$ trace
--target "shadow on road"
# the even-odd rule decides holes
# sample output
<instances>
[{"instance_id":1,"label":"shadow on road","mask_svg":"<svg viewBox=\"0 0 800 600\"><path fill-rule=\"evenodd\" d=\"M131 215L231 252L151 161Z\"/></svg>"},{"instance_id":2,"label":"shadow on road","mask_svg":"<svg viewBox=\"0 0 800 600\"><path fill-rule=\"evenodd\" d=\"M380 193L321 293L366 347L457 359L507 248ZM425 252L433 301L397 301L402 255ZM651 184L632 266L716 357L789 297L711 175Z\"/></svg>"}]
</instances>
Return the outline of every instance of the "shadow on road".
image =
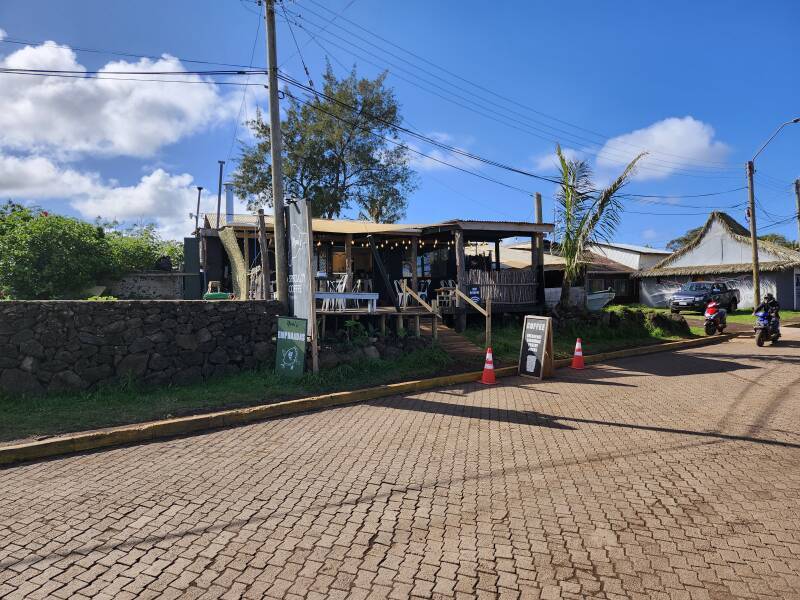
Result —
<instances>
[{"instance_id":1,"label":"shadow on road","mask_svg":"<svg viewBox=\"0 0 800 600\"><path fill-rule=\"evenodd\" d=\"M504 422L563 430L578 430L573 424L584 424L681 435L685 435L731 441L741 441L788 448L800 449L800 443L796 443L755 437L748 435L725 434L719 431L701 431L634 423L629 423L553 415L531 411L507 410L402 397L397 399L369 401L368 404L402 410L415 411L444 415Z\"/></svg>"}]
</instances>

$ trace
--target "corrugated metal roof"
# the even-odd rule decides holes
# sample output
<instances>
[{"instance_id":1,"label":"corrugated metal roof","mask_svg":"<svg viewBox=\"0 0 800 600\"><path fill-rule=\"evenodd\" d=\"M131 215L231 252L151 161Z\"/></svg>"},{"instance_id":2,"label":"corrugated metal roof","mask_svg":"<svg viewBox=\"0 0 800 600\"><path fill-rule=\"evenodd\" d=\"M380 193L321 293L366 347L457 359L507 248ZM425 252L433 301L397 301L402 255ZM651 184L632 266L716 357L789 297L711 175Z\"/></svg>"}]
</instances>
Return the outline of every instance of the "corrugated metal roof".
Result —
<instances>
[{"instance_id":1,"label":"corrugated metal roof","mask_svg":"<svg viewBox=\"0 0 800 600\"><path fill-rule=\"evenodd\" d=\"M614 242L598 242L593 245L620 249L635 252L642 254L646 254L667 255L671 254L671 251L667 250L652 248L638 245Z\"/></svg>"},{"instance_id":2,"label":"corrugated metal roof","mask_svg":"<svg viewBox=\"0 0 800 600\"><path fill-rule=\"evenodd\" d=\"M508 228L535 231L551 231L553 225L514 221L488 221L466 220L453 220L430 224L378 223L360 220L331 219L313 219L312 224L313 230L320 233L347 234L396 233L410 235L422 235L426 230L441 227L467 227L474 225L486 226L480 228L491 231L493 226L501 231ZM220 228L231 226L245 228L257 228L258 219L257 215L247 214L233 214L230 219L226 214L220 214ZM216 213L204 213L204 220L212 227L216 226ZM267 227L271 229L273 220L272 216L265 215Z\"/></svg>"}]
</instances>

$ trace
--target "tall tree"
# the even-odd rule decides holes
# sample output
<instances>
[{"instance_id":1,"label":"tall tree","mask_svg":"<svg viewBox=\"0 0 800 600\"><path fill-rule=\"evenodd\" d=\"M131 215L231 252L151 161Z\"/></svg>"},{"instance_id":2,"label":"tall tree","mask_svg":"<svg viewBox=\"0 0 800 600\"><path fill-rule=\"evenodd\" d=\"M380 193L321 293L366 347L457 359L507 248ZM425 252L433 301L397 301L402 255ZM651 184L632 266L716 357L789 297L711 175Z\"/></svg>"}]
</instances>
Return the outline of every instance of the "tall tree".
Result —
<instances>
[{"instance_id":1,"label":"tall tree","mask_svg":"<svg viewBox=\"0 0 800 600\"><path fill-rule=\"evenodd\" d=\"M395 222L405 215L408 194L415 188L415 176L409 165L409 150L403 145L394 144L388 140L400 141L392 126L401 124L398 104L392 90L385 86L386 72L374 79L358 78L354 69L345 79L337 79L329 64L323 78L322 95L303 101L287 90L282 130L284 183L287 196L309 198L314 216L329 218L339 217L347 208L356 208L360 218L376 221ZM271 203L270 126L259 115L248 124L257 141L255 145L244 148L232 182L239 196L248 197L248 208L252 210Z\"/></svg>"},{"instance_id":2,"label":"tall tree","mask_svg":"<svg viewBox=\"0 0 800 600\"><path fill-rule=\"evenodd\" d=\"M582 259L590 243L601 241L610 241L620 221L623 207L616 194L627 182L633 173L635 165L646 153L640 154L629 163L618 177L606 189L596 190L592 181L592 171L588 161L566 158L559 145L556 150L561 173L560 187L556 195L557 213L557 230L559 242L559 253L565 262L564 276L559 304L565 306L569 304L569 295L572 284L580 275Z\"/></svg>"},{"instance_id":3,"label":"tall tree","mask_svg":"<svg viewBox=\"0 0 800 600\"><path fill-rule=\"evenodd\" d=\"M700 227L696 227L689 230L684 234L676 238L669 241L666 246L666 249L674 252L691 242L699 235L703 228L701 225Z\"/></svg>"}]
</instances>

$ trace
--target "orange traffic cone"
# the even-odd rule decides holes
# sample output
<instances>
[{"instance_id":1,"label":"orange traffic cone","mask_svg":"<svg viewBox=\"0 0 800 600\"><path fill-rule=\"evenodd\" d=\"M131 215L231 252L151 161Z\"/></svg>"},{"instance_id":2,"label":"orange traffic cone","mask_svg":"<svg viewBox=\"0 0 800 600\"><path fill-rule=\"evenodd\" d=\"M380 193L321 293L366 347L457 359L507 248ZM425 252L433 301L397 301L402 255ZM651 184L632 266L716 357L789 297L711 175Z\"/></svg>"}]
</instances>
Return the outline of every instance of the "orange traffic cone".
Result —
<instances>
[{"instance_id":1,"label":"orange traffic cone","mask_svg":"<svg viewBox=\"0 0 800 600\"><path fill-rule=\"evenodd\" d=\"M494 369L493 360L493 356L491 346L487 350L485 362L482 377L479 383L490 385L496 383L495 373Z\"/></svg>"},{"instance_id":2,"label":"orange traffic cone","mask_svg":"<svg viewBox=\"0 0 800 600\"><path fill-rule=\"evenodd\" d=\"M571 365L572 369L584 369L584 361L582 349L582 342L581 338L577 338L575 347L574 354Z\"/></svg>"}]
</instances>

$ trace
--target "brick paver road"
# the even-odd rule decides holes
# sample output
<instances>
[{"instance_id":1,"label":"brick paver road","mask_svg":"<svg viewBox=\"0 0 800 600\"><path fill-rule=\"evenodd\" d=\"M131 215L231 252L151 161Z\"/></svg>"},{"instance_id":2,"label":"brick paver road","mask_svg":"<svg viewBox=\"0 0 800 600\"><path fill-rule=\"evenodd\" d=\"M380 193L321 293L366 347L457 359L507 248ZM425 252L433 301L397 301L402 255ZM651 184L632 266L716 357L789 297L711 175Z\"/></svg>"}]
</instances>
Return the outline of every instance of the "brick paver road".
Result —
<instances>
[{"instance_id":1,"label":"brick paver road","mask_svg":"<svg viewBox=\"0 0 800 600\"><path fill-rule=\"evenodd\" d=\"M794 331L780 348L757 349L750 339L681 353L652 355L582 372L559 371L557 380L541 383L512 378L493 388L470 385L355 405L198 436L15 467L0 472L0 596L12 598L455 598L800 598L800 332Z\"/></svg>"}]
</instances>

